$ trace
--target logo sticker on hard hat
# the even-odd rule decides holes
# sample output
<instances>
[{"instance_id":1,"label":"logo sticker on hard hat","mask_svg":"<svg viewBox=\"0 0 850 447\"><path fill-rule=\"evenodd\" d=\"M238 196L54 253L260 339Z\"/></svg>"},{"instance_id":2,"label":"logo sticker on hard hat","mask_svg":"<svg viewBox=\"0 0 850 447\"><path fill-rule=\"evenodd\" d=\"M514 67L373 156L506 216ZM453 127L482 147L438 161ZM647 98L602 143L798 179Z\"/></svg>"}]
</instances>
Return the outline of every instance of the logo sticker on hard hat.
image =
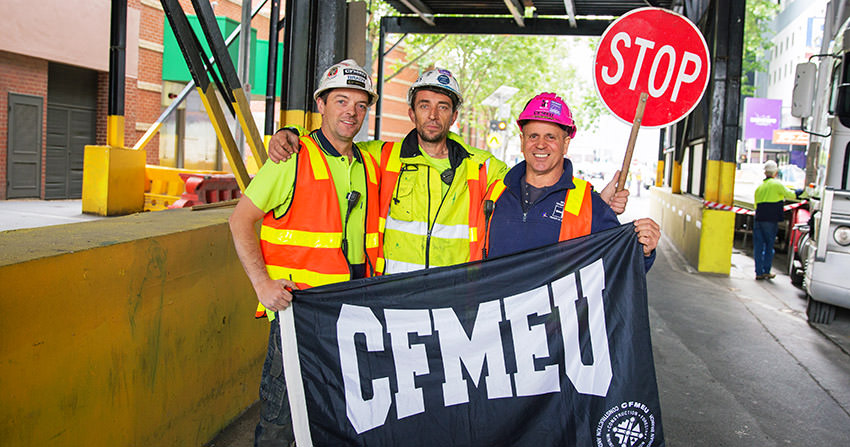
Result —
<instances>
[{"instance_id":1,"label":"logo sticker on hard hat","mask_svg":"<svg viewBox=\"0 0 850 447\"><path fill-rule=\"evenodd\" d=\"M447 85L450 83L450 80L448 76L445 75L441 75L437 77L437 81L442 84Z\"/></svg>"},{"instance_id":2,"label":"logo sticker on hard hat","mask_svg":"<svg viewBox=\"0 0 850 447\"><path fill-rule=\"evenodd\" d=\"M348 80L347 78L346 84L351 85L355 85L366 89L365 82L362 81L357 79L353 79L349 78Z\"/></svg>"},{"instance_id":3,"label":"logo sticker on hard hat","mask_svg":"<svg viewBox=\"0 0 850 447\"><path fill-rule=\"evenodd\" d=\"M335 76L336 75L338 71L338 67L332 67L329 71L327 77L330 78Z\"/></svg>"},{"instance_id":4,"label":"logo sticker on hard hat","mask_svg":"<svg viewBox=\"0 0 850 447\"><path fill-rule=\"evenodd\" d=\"M549 111L556 115L561 115L562 111L562 108L560 103L554 102L549 106Z\"/></svg>"},{"instance_id":5,"label":"logo sticker on hard hat","mask_svg":"<svg viewBox=\"0 0 850 447\"><path fill-rule=\"evenodd\" d=\"M351 69L347 68L343 70L343 74L350 76L354 76L362 78L366 78L366 73L360 70L356 69Z\"/></svg>"}]
</instances>

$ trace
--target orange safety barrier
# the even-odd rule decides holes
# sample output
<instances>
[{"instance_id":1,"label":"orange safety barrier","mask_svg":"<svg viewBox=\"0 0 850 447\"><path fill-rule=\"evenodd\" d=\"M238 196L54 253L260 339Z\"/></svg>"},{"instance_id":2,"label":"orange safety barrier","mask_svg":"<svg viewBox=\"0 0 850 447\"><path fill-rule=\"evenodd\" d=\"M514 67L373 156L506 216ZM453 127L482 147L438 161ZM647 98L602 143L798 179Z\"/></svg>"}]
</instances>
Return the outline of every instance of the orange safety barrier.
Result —
<instances>
[{"instance_id":1,"label":"orange safety barrier","mask_svg":"<svg viewBox=\"0 0 850 447\"><path fill-rule=\"evenodd\" d=\"M207 204L239 198L242 194L235 177L233 174L219 174L205 175L190 173L181 173L180 176L185 182L185 191L178 200L169 206L169 208L180 208L189 207L201 204Z\"/></svg>"},{"instance_id":2,"label":"orange safety barrier","mask_svg":"<svg viewBox=\"0 0 850 447\"><path fill-rule=\"evenodd\" d=\"M144 211L157 211L167 209L174 203L180 199L185 190L185 182L184 175L207 175L224 174L224 171L196 170L192 170L153 165L146 165L145 172L146 178Z\"/></svg>"}]
</instances>

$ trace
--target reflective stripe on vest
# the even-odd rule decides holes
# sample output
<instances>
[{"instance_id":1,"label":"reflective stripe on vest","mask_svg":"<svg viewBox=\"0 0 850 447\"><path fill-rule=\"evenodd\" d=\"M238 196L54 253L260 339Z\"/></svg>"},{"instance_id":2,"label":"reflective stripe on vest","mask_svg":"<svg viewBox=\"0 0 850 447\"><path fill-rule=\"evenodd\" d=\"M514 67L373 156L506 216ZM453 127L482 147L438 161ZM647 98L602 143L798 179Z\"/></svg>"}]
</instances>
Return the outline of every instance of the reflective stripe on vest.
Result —
<instances>
[{"instance_id":1,"label":"reflective stripe on vest","mask_svg":"<svg viewBox=\"0 0 850 447\"><path fill-rule=\"evenodd\" d=\"M586 181L574 177L573 182L576 187L567 191L564 208L559 237L559 241L563 241L590 234L592 221L592 204L591 193L592 189Z\"/></svg>"},{"instance_id":2,"label":"reflective stripe on vest","mask_svg":"<svg viewBox=\"0 0 850 447\"><path fill-rule=\"evenodd\" d=\"M564 200L564 211L562 217L559 235L559 241L564 241L590 234L592 222L592 188L589 187L589 183L581 179L574 177L572 178L575 188L567 190ZM506 189L506 187L502 180L498 180L491 188L487 198L495 203ZM489 249L489 239L485 243Z\"/></svg>"},{"instance_id":3,"label":"reflective stripe on vest","mask_svg":"<svg viewBox=\"0 0 850 447\"><path fill-rule=\"evenodd\" d=\"M450 265L480 259L481 242L477 236L483 232L483 211L481 206L487 183L487 163L479 164L467 158L459 169L465 169L467 188L465 192L467 197L458 199L463 201L466 222L453 224L433 223L430 228L430 235L432 246L428 246L430 253L418 253L425 250L426 243L422 243L422 250L417 249L415 239L405 239L405 235L427 239L429 235L428 221L403 221L390 216L390 210L395 202L399 178L403 165L400 155L402 143L385 143L382 148L381 155L382 176L380 209L382 218L379 228L384 235L388 231L404 234L395 236L404 240L411 246L393 249L406 249L412 252L401 255L406 259L398 259L398 252L394 255L397 259L384 259L387 273L394 273L425 268L425 258L429 258L429 267L433 266ZM438 210L436 220L460 211L457 204L446 202ZM436 239L442 240L443 247L448 244L454 248L437 250L433 246ZM465 247L461 254L453 244L461 244ZM420 191L413 191L417 198L425 197ZM410 262L414 259L420 259L422 263ZM420 206L415 203L411 207ZM413 200L412 196L406 200Z\"/></svg>"},{"instance_id":4,"label":"reflective stripe on vest","mask_svg":"<svg viewBox=\"0 0 850 447\"><path fill-rule=\"evenodd\" d=\"M269 276L273 279L292 279L301 289L350 280L349 266L341 250L343 236L338 198L326 158L312 138L301 137L302 149L297 156L296 178L290 207L282 217L275 218L273 210L266 214L263 220L260 237L261 248ZM367 195L360 200L366 200L366 233L364 238L368 277L380 271L375 266L380 248L378 225L378 183L376 162L371 155L363 151L361 154L365 171ZM266 311L260 303L255 316L262 317ZM268 314L269 319L273 319L273 314Z\"/></svg>"}]
</instances>

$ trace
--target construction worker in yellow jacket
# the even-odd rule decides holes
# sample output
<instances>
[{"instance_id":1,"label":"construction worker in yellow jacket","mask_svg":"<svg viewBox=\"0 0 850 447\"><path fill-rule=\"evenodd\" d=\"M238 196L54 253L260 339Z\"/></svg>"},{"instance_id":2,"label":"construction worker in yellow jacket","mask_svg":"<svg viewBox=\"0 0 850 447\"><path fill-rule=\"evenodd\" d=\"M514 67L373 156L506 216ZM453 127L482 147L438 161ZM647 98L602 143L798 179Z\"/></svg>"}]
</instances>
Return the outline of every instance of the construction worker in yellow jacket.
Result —
<instances>
[{"instance_id":1,"label":"construction worker in yellow jacket","mask_svg":"<svg viewBox=\"0 0 850 447\"><path fill-rule=\"evenodd\" d=\"M484 221L481 205L490 187L507 173L507 166L488 152L467 146L455 135L449 138L449 128L455 122L462 99L457 82L448 70L435 69L423 73L408 91L409 116L415 127L401 142L393 143L372 142L365 146L374 154L380 153L382 172L380 214L386 219L384 227L384 255L386 262L384 273L395 273L456 264L481 258L481 245L483 241Z\"/></svg>"}]
</instances>

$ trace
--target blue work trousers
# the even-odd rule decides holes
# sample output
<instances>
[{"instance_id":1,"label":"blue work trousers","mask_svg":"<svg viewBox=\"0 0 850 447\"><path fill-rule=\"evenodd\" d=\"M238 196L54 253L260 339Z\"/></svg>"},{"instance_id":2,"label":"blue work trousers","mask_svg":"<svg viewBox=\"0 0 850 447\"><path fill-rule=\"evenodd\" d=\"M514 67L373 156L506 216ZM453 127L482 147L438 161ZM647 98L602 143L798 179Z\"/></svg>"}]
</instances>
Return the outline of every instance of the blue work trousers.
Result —
<instances>
[{"instance_id":1,"label":"blue work trousers","mask_svg":"<svg viewBox=\"0 0 850 447\"><path fill-rule=\"evenodd\" d=\"M756 275L762 275L770 273L774 254L774 244L778 229L778 222L766 221L754 221L753 236L754 250L753 255L755 263L755 269Z\"/></svg>"}]
</instances>

